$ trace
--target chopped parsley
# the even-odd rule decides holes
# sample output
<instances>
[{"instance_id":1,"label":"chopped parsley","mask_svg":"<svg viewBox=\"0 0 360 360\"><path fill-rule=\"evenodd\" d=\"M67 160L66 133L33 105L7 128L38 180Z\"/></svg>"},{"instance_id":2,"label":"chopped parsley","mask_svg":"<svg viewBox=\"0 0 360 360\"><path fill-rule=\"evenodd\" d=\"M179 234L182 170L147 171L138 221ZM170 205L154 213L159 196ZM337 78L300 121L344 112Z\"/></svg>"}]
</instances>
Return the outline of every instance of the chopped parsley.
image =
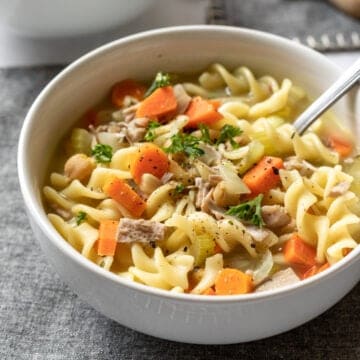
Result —
<instances>
[{"instance_id":1,"label":"chopped parsley","mask_svg":"<svg viewBox=\"0 0 360 360\"><path fill-rule=\"evenodd\" d=\"M82 211L80 211L76 216L75 221L76 219L76 224L79 226L84 220L85 222L86 216L87 218L87 213Z\"/></svg>"},{"instance_id":2,"label":"chopped parsley","mask_svg":"<svg viewBox=\"0 0 360 360\"><path fill-rule=\"evenodd\" d=\"M244 203L234 206L230 207L226 214L231 215L240 219L251 223L256 226L261 227L265 224L262 218L261 211L261 204L263 197L263 193L254 198L254 199Z\"/></svg>"},{"instance_id":3,"label":"chopped parsley","mask_svg":"<svg viewBox=\"0 0 360 360\"><path fill-rule=\"evenodd\" d=\"M207 126L204 124L199 124L198 127L201 133L201 135L200 140L204 142L204 143L211 144L211 142L209 130L208 126Z\"/></svg>"},{"instance_id":4,"label":"chopped parsley","mask_svg":"<svg viewBox=\"0 0 360 360\"><path fill-rule=\"evenodd\" d=\"M171 78L170 74L166 73L158 72L155 77L154 81L153 82L146 92L144 96L147 97L153 93L157 88L165 87L171 85Z\"/></svg>"},{"instance_id":5,"label":"chopped parsley","mask_svg":"<svg viewBox=\"0 0 360 360\"><path fill-rule=\"evenodd\" d=\"M222 127L220 131L220 135L216 143L218 145L221 143L226 143L224 142L229 141L233 148L238 148L239 144L235 142L234 138L242 133L242 131L240 128L232 126L232 125L227 124Z\"/></svg>"},{"instance_id":6,"label":"chopped parsley","mask_svg":"<svg viewBox=\"0 0 360 360\"><path fill-rule=\"evenodd\" d=\"M180 194L184 191L185 187L185 185L180 183L181 184L176 185L175 190L174 190L176 194Z\"/></svg>"},{"instance_id":7,"label":"chopped parsley","mask_svg":"<svg viewBox=\"0 0 360 360\"><path fill-rule=\"evenodd\" d=\"M146 141L151 142L155 139L156 135L156 134L154 131L154 129L158 128L160 125L160 123L156 121L150 121L147 126L147 131L144 137L145 142Z\"/></svg>"},{"instance_id":8,"label":"chopped parsley","mask_svg":"<svg viewBox=\"0 0 360 360\"><path fill-rule=\"evenodd\" d=\"M96 162L101 163L107 163L111 162L112 156L112 147L108 145L102 144L96 144L94 148L91 151L91 156L92 154L95 158Z\"/></svg>"},{"instance_id":9,"label":"chopped parsley","mask_svg":"<svg viewBox=\"0 0 360 360\"><path fill-rule=\"evenodd\" d=\"M163 149L168 153L183 153L187 155L192 158L200 156L206 153L199 147L200 139L192 135L185 134L181 133L177 133L171 137L171 145Z\"/></svg>"}]
</instances>

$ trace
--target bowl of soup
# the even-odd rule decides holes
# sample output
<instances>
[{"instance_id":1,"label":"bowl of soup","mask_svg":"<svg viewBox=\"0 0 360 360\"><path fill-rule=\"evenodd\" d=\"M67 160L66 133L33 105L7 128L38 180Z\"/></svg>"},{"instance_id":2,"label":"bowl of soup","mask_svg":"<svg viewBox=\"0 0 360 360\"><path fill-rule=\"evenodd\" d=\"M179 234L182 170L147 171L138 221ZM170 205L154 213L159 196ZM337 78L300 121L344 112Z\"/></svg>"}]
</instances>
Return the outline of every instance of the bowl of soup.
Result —
<instances>
[{"instance_id":1,"label":"bowl of soup","mask_svg":"<svg viewBox=\"0 0 360 360\"><path fill-rule=\"evenodd\" d=\"M19 141L18 162L20 185L33 231L47 257L67 284L84 300L106 316L132 329L169 340L203 344L223 344L250 341L284 332L314 318L336 303L359 281L359 164L357 156L356 93L349 94L300 137L291 123L311 102L337 79L341 71L322 55L286 39L253 30L215 26L183 26L151 31L127 37L98 48L71 64L49 83L36 100L27 114Z\"/></svg>"}]
</instances>

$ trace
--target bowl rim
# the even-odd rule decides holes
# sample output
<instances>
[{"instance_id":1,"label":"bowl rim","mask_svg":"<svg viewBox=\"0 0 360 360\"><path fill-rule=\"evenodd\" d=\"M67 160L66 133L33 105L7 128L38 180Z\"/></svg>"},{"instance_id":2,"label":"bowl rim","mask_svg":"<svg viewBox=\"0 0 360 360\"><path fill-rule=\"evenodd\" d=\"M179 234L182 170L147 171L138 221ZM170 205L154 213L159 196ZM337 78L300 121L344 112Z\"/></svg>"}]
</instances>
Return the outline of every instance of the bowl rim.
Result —
<instances>
[{"instance_id":1,"label":"bowl rim","mask_svg":"<svg viewBox=\"0 0 360 360\"><path fill-rule=\"evenodd\" d=\"M360 245L343 259L321 273L297 283L284 286L278 289L254 293L235 295L208 296L185 293L177 293L149 286L126 279L100 267L85 257L71 246L57 231L49 221L43 207L36 197L31 185L26 164L26 146L29 142L32 122L43 103L47 98L48 94L57 84L62 79L68 76L80 66L85 63L98 58L118 47L134 42L150 39L155 36L161 35L195 33L222 33L228 36L235 33L239 36L243 36L277 43L286 47L299 50L310 57L317 58L326 63L336 72L340 73L340 68L323 55L311 49L292 40L261 31L231 26L209 25L185 25L181 26L175 26L145 31L130 35L105 44L92 50L68 65L62 70L44 87L31 106L26 115L19 137L17 157L18 178L24 202L28 211L28 214L46 236L47 240L51 242L59 251L85 269L100 277L104 277L116 286L124 286L147 295L151 295L188 303L196 302L217 303L244 303L279 297L296 292L302 289L320 285L325 278L332 277L355 263L360 257Z\"/></svg>"}]
</instances>

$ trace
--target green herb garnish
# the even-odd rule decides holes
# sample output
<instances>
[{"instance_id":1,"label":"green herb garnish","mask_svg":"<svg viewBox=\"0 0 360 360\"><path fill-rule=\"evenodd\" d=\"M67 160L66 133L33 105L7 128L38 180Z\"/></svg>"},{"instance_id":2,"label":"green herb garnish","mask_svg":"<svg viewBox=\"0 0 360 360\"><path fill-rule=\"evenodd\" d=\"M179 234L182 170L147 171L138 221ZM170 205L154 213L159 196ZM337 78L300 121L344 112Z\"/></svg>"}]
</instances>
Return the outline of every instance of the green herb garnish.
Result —
<instances>
[{"instance_id":1,"label":"green herb garnish","mask_svg":"<svg viewBox=\"0 0 360 360\"><path fill-rule=\"evenodd\" d=\"M206 153L199 147L200 139L192 135L185 134L181 133L177 133L171 137L171 145L164 149L167 153L184 153L192 158L200 156Z\"/></svg>"},{"instance_id":2,"label":"green herb garnish","mask_svg":"<svg viewBox=\"0 0 360 360\"><path fill-rule=\"evenodd\" d=\"M76 216L75 221L76 219L76 224L79 226L84 220L85 222L86 216L87 218L87 213L82 211L80 211Z\"/></svg>"},{"instance_id":3,"label":"green herb garnish","mask_svg":"<svg viewBox=\"0 0 360 360\"><path fill-rule=\"evenodd\" d=\"M261 203L263 198L263 194L260 194L254 199L244 203L234 206L230 207L226 214L234 216L251 223L256 226L262 227L265 224L262 218L261 211Z\"/></svg>"},{"instance_id":4,"label":"green herb garnish","mask_svg":"<svg viewBox=\"0 0 360 360\"><path fill-rule=\"evenodd\" d=\"M207 126L204 124L199 124L198 127L201 133L201 135L200 140L204 142L205 143L211 144L211 142L209 130L208 126Z\"/></svg>"},{"instance_id":5,"label":"green herb garnish","mask_svg":"<svg viewBox=\"0 0 360 360\"><path fill-rule=\"evenodd\" d=\"M111 162L112 156L112 147L108 145L102 144L96 144L94 148L92 149L91 154L92 155L95 157L96 162L101 163L107 163Z\"/></svg>"},{"instance_id":6,"label":"green herb garnish","mask_svg":"<svg viewBox=\"0 0 360 360\"><path fill-rule=\"evenodd\" d=\"M184 191L185 187L185 185L180 183L181 184L176 185L175 190L174 188L175 194L180 194Z\"/></svg>"},{"instance_id":7,"label":"green herb garnish","mask_svg":"<svg viewBox=\"0 0 360 360\"><path fill-rule=\"evenodd\" d=\"M166 73L158 72L155 77L154 81L153 82L146 92L144 96L144 97L148 97L150 95L158 88L165 87L171 85L171 78L170 74Z\"/></svg>"},{"instance_id":8,"label":"green herb garnish","mask_svg":"<svg viewBox=\"0 0 360 360\"><path fill-rule=\"evenodd\" d=\"M155 121L150 121L147 126L147 131L144 137L144 140L147 141L151 142L155 139L156 135L155 131L154 133L154 129L155 129L161 126L161 125L159 122Z\"/></svg>"},{"instance_id":9,"label":"green herb garnish","mask_svg":"<svg viewBox=\"0 0 360 360\"><path fill-rule=\"evenodd\" d=\"M228 124L227 124L222 127L220 131L220 135L216 142L217 146L221 143L225 143L228 139L233 148L238 148L239 144L234 141L234 138L242 133L241 129Z\"/></svg>"}]
</instances>

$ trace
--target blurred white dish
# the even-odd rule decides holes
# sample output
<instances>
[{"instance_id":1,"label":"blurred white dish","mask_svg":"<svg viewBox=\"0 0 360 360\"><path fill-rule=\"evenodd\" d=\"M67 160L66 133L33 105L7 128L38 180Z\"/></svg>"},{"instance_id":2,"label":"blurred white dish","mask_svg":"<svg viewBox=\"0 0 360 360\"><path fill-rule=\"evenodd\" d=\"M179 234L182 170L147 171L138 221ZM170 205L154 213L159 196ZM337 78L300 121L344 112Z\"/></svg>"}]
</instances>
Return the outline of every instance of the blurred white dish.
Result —
<instances>
[{"instance_id":1,"label":"blurred white dish","mask_svg":"<svg viewBox=\"0 0 360 360\"><path fill-rule=\"evenodd\" d=\"M108 272L87 260L62 238L49 221L44 210L41 198L41 191L51 154L59 140L72 125L74 120L93 104L103 98L113 83L124 78L150 79L157 70L181 73L188 72L197 73L216 61L220 61L226 66L233 67L242 63L257 71L270 73L279 78L289 77L315 97L330 86L341 73L340 69L320 54L286 39L255 31L229 27L213 26L190 26L169 28L142 33L118 40L93 51L72 64L57 76L41 93L29 111L20 136L18 158L19 181L32 227L47 257L63 278L79 296L103 314L126 326L151 335L177 341L208 344L222 344L249 341L271 336L298 326L320 314L336 303L360 280L360 246L328 270L301 282L275 290L236 296L221 296L207 297L196 295L171 293L128 281ZM346 118L353 131L360 134L351 115L356 111L351 93L336 105L335 110Z\"/></svg>"},{"instance_id":2,"label":"blurred white dish","mask_svg":"<svg viewBox=\"0 0 360 360\"><path fill-rule=\"evenodd\" d=\"M86 34L101 32L129 22L148 9L157 0L104 0L100 1L96 0L33 0L0 0L0 23L2 27L9 29L23 36L40 37L55 37L76 36Z\"/></svg>"}]
</instances>

